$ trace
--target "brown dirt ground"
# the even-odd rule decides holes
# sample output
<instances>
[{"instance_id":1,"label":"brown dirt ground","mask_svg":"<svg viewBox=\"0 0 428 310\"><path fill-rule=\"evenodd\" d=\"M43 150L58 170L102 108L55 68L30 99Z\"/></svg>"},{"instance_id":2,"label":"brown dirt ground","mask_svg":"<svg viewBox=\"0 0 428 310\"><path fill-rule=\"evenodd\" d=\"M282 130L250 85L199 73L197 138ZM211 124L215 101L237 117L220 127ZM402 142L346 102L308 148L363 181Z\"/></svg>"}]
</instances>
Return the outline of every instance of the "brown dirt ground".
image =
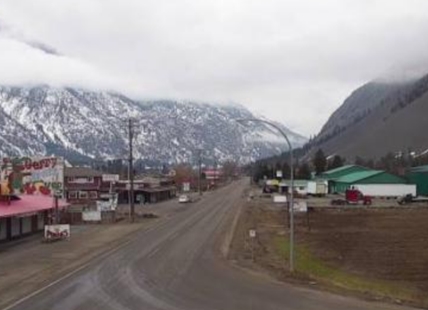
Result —
<instances>
[{"instance_id":1,"label":"brown dirt ground","mask_svg":"<svg viewBox=\"0 0 428 310\"><path fill-rule=\"evenodd\" d=\"M406 301L419 306L428 304L428 208L379 208L375 206L368 208L348 207L342 208L333 208L317 207L309 214L310 232L308 228L306 214L296 214L296 243L309 249L312 254L327 265L344 272L371 280L380 281L412 291L412 300ZM287 262L278 253L272 240L279 235L288 236L287 224L288 220L286 211L272 203L271 199L258 197L244 205L235 233L229 254L229 258L244 266L263 270L282 280L303 283L323 282L322 279L314 279L305 274L289 275ZM374 292L355 292L323 283L317 283L325 289L358 295L364 298L394 300L394 296L379 296ZM253 240L248 237L248 229L257 229L257 237ZM251 261L254 254L254 262Z\"/></svg>"}]
</instances>

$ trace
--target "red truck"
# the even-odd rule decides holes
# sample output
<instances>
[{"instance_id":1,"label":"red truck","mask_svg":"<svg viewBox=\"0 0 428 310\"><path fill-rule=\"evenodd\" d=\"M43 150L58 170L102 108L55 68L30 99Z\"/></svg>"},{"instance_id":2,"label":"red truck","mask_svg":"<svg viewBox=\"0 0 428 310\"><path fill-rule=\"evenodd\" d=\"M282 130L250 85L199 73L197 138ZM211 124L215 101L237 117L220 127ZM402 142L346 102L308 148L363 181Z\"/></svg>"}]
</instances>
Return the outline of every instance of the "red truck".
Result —
<instances>
[{"instance_id":1,"label":"red truck","mask_svg":"<svg viewBox=\"0 0 428 310\"><path fill-rule=\"evenodd\" d=\"M362 195L364 194L360 191L356 189L347 189L345 192L345 199L333 199L331 202L332 205L358 204L361 203L364 205L371 205L372 203L372 199L370 196Z\"/></svg>"}]
</instances>

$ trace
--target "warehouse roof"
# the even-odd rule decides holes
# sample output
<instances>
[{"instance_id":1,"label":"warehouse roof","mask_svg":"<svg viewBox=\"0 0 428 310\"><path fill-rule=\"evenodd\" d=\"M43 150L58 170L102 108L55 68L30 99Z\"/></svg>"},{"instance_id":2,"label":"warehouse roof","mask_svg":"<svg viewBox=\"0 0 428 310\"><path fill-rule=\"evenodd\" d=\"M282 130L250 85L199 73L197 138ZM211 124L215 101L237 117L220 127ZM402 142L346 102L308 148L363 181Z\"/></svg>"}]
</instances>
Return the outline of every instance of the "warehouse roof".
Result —
<instances>
[{"instance_id":1,"label":"warehouse roof","mask_svg":"<svg viewBox=\"0 0 428 310\"><path fill-rule=\"evenodd\" d=\"M323 174L331 174L341 171L348 169L354 166L355 165L345 165L343 166L329 170L323 172Z\"/></svg>"},{"instance_id":2,"label":"warehouse roof","mask_svg":"<svg viewBox=\"0 0 428 310\"><path fill-rule=\"evenodd\" d=\"M362 171L368 170L368 168L356 165L345 165L334 169L328 170L323 172L321 175L328 178L329 177L333 177L337 174L340 174L347 171L348 170L357 170L355 169ZM352 173L351 171L350 173Z\"/></svg>"},{"instance_id":3,"label":"warehouse roof","mask_svg":"<svg viewBox=\"0 0 428 310\"><path fill-rule=\"evenodd\" d=\"M384 171L380 170L368 170L366 171L360 171L351 173L343 176L334 180L335 182L340 183L354 183L361 180L380 174L384 173Z\"/></svg>"},{"instance_id":4,"label":"warehouse roof","mask_svg":"<svg viewBox=\"0 0 428 310\"><path fill-rule=\"evenodd\" d=\"M32 215L37 212L52 209L54 209L53 198L49 196L37 195L19 195L16 200L11 200L9 205L5 202L0 202L0 218L15 216L19 216ZM64 201L66 200L58 199L58 208L64 208L70 205Z\"/></svg>"}]
</instances>

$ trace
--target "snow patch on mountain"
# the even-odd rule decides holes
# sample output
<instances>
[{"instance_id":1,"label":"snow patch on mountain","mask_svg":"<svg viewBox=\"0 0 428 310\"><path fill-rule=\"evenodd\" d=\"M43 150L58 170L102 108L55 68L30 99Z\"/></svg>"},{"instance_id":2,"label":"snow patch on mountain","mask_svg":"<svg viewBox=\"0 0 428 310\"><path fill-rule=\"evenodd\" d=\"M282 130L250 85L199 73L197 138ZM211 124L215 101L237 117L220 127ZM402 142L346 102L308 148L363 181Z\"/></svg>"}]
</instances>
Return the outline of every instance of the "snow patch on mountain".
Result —
<instances>
[{"instance_id":1,"label":"snow patch on mountain","mask_svg":"<svg viewBox=\"0 0 428 310\"><path fill-rule=\"evenodd\" d=\"M234 120L255 117L247 109L240 105L218 105L194 102L166 100L147 101L135 101L121 94L70 88L53 88L48 86L30 87L0 87L0 129L5 133L1 137L0 155L28 155L52 153L68 157L82 156L86 158L103 159L126 158L128 150L127 119L132 118L134 126L134 158L154 162L174 163L194 161L197 150L202 149L205 160L219 161L234 160L244 162L279 153L285 150L284 140L263 124L250 122L243 127ZM301 146L307 139L284 128L294 146Z\"/></svg>"}]
</instances>

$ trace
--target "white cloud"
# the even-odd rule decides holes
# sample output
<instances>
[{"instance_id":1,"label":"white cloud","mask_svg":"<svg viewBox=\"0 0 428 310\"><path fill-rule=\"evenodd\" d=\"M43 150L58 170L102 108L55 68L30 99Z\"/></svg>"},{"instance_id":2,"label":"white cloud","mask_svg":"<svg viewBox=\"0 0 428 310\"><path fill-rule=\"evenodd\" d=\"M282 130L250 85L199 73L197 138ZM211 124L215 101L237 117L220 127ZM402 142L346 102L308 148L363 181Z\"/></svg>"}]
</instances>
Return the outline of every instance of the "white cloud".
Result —
<instances>
[{"instance_id":1,"label":"white cloud","mask_svg":"<svg viewBox=\"0 0 428 310\"><path fill-rule=\"evenodd\" d=\"M81 61L63 56L49 54L39 49L34 48L24 43L9 39L0 37L0 49L1 53L0 62L0 84L15 85L20 85L49 84L55 86L70 85L83 86L96 89L112 89L115 85L114 81L100 71Z\"/></svg>"},{"instance_id":2,"label":"white cloud","mask_svg":"<svg viewBox=\"0 0 428 310\"><path fill-rule=\"evenodd\" d=\"M423 39L428 35L428 2L423 0L365 0L361 1L339 0L314 1L254 0L186 0L162 1L64 0L60 2L52 0L3 0L0 6L0 19L25 37L51 46L62 53L62 57L44 54L9 38L0 39L1 56L0 65L5 68L0 74L0 83L34 82L75 83L89 87L114 88L137 97L158 97L240 102L256 111L307 135L317 132L332 112L352 90L367 81L389 73L416 69L421 72L428 71L428 41Z\"/></svg>"}]
</instances>

